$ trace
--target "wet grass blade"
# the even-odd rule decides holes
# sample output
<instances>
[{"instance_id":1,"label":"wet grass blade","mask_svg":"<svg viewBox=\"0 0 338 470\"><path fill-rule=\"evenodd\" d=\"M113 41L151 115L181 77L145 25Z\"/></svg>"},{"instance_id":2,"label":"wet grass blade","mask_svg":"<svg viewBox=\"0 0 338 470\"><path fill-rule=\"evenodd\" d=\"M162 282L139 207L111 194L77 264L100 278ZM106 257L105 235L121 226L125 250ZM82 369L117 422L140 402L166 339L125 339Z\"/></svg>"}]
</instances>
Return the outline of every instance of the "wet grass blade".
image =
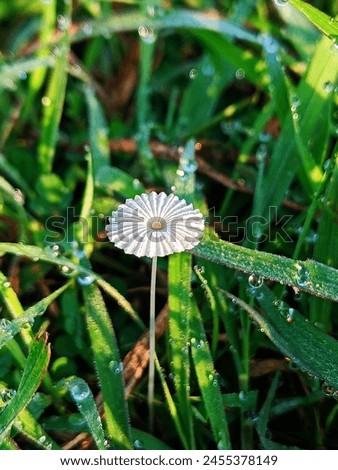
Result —
<instances>
[{"instance_id":1,"label":"wet grass blade","mask_svg":"<svg viewBox=\"0 0 338 470\"><path fill-rule=\"evenodd\" d=\"M102 108L95 95L93 88L89 86L85 86L85 95L88 113L89 127L89 140L93 162L93 172L94 182L100 168L109 164L109 152L108 129L105 117Z\"/></svg>"},{"instance_id":2,"label":"wet grass blade","mask_svg":"<svg viewBox=\"0 0 338 470\"><path fill-rule=\"evenodd\" d=\"M223 241L214 241L203 239L199 245L192 250L195 255L216 263L223 264L229 267L248 273L253 273L268 279L273 280L282 284L293 286L298 289L316 296L321 297L335 301L338 301L338 273L336 269L317 262L312 260L302 261L290 259L282 256L264 252L260 252L236 245Z\"/></svg>"},{"instance_id":3,"label":"wet grass blade","mask_svg":"<svg viewBox=\"0 0 338 470\"><path fill-rule=\"evenodd\" d=\"M47 369L50 355L50 348L47 342L47 338L45 335L43 338L36 339L32 342L23 373L17 392L10 402L10 405L3 410L0 416L0 444L6 436L13 422L17 416L29 403L40 384Z\"/></svg>"},{"instance_id":4,"label":"wet grass blade","mask_svg":"<svg viewBox=\"0 0 338 470\"><path fill-rule=\"evenodd\" d=\"M190 321L191 340L190 338L192 358L198 381L202 394L204 403L207 411L214 437L218 449L231 449L231 444L227 422L224 410L223 399L220 390L217 376L208 344L201 316L196 304L192 301Z\"/></svg>"},{"instance_id":5,"label":"wet grass blade","mask_svg":"<svg viewBox=\"0 0 338 470\"><path fill-rule=\"evenodd\" d=\"M47 92L43 99L44 111L41 126L41 136L38 149L39 159L39 164L41 172L46 174L51 172L57 143L59 126L64 103L67 81L67 70L69 46L66 42L60 46L60 54L57 59L55 66L50 77Z\"/></svg>"},{"instance_id":6,"label":"wet grass blade","mask_svg":"<svg viewBox=\"0 0 338 470\"><path fill-rule=\"evenodd\" d=\"M74 277L81 275L85 277L88 276L98 283L131 317L141 326L143 324L139 318L131 305L124 296L121 295L116 289L87 267L76 263L67 258L60 256L56 258L50 250L41 248L37 246L12 243L0 243L0 257L5 253L14 254L12 255L27 257L37 262L37 260L47 262L62 267L66 267L67 271L72 272Z\"/></svg>"},{"instance_id":7,"label":"wet grass blade","mask_svg":"<svg viewBox=\"0 0 338 470\"><path fill-rule=\"evenodd\" d=\"M72 41L76 42L104 34L115 33L125 31L137 31L140 25L146 28L156 31L167 29L204 29L214 31L231 38L235 38L246 41L257 42L257 38L255 34L240 26L224 19L215 19L203 13L182 9L168 9L165 14L154 18L151 18L147 15L134 11L130 13L111 16L110 15L106 18L84 23L72 36Z\"/></svg>"},{"instance_id":8,"label":"wet grass blade","mask_svg":"<svg viewBox=\"0 0 338 470\"><path fill-rule=\"evenodd\" d=\"M13 321L4 323L0 326L0 349L8 343L22 328L25 325L32 325L36 317L43 315L50 304L63 292L69 287L70 283L69 282L24 311L16 296L15 292L11 288L7 287L3 290L0 289L0 292L4 298L5 303L10 309L15 316ZM29 330L24 330L24 338L26 346L30 344L33 337L29 326ZM12 292L8 292L10 288Z\"/></svg>"},{"instance_id":9,"label":"wet grass blade","mask_svg":"<svg viewBox=\"0 0 338 470\"><path fill-rule=\"evenodd\" d=\"M31 441L37 448L41 448L47 450L59 450L60 448L52 438L46 433L44 429L27 409L23 409L15 421L14 424L15 429L24 435L25 439Z\"/></svg>"},{"instance_id":10,"label":"wet grass blade","mask_svg":"<svg viewBox=\"0 0 338 470\"><path fill-rule=\"evenodd\" d=\"M338 252L337 248L338 232L338 226L336 222L336 217L335 210L338 206L338 157L332 157L334 167L333 174L328 184L321 207L322 208L318 231L318 239L315 245L313 257L317 260L333 267L338 267ZM326 332L330 330L331 316L333 308L333 303L319 299L311 299L310 317L313 322L319 322Z\"/></svg>"},{"instance_id":11,"label":"wet grass blade","mask_svg":"<svg viewBox=\"0 0 338 470\"><path fill-rule=\"evenodd\" d=\"M336 390L338 389L338 341L331 337L309 322L301 315L292 308L290 308L283 302L276 299L271 291L263 285L257 289L256 297L266 316L264 317L256 310L240 299L229 293L226 293L227 297L231 299L250 314L264 332L282 353L286 355L295 365L301 369L326 382Z\"/></svg>"},{"instance_id":12,"label":"wet grass blade","mask_svg":"<svg viewBox=\"0 0 338 470\"><path fill-rule=\"evenodd\" d=\"M124 397L123 368L119 353L113 328L101 294L96 284L92 284L83 288L86 310L86 317L93 355L102 392L104 405L107 432L113 446L119 449L133 449L131 437L127 405Z\"/></svg>"},{"instance_id":13,"label":"wet grass blade","mask_svg":"<svg viewBox=\"0 0 338 470\"><path fill-rule=\"evenodd\" d=\"M330 41L325 37L319 42L306 75L302 79L295 93L294 102L290 105L294 106L293 115L298 114L300 132L299 137L309 151L314 156L316 164L321 164L327 149L329 133L329 118L331 95L328 86L335 81L336 76L337 62L334 49L330 47ZM293 118L291 113L286 118L282 129L273 151L269 165L265 176L262 190L263 198L262 216L269 220L269 208L273 206L279 206L283 199L288 188L298 171L300 170L301 180L314 177L314 183L318 182L317 174L304 174L304 170L300 166L301 161L298 156L297 146L294 136L294 127ZM320 113L321 120L316 119Z\"/></svg>"},{"instance_id":14,"label":"wet grass blade","mask_svg":"<svg viewBox=\"0 0 338 470\"><path fill-rule=\"evenodd\" d=\"M338 24L335 18L331 18L323 12L319 10L310 4L306 2L299 0L289 0L289 3L299 10L323 33L336 42L338 39Z\"/></svg>"},{"instance_id":15,"label":"wet grass blade","mask_svg":"<svg viewBox=\"0 0 338 470\"><path fill-rule=\"evenodd\" d=\"M92 393L87 383L82 379L78 377L70 377L63 382L69 390L71 396L80 412L87 424L90 432L99 450L105 450L108 448L105 444L105 438L100 416Z\"/></svg>"},{"instance_id":16,"label":"wet grass blade","mask_svg":"<svg viewBox=\"0 0 338 470\"><path fill-rule=\"evenodd\" d=\"M190 337L189 328L189 320L191 308L190 302L191 258L191 254L187 253L178 253L170 256L168 270L169 298L169 341L170 345L172 362L171 362L180 419L184 428L184 432L189 443L189 450L195 447L194 440L192 414L189 391L190 389L190 371L189 344Z\"/></svg>"}]
</instances>

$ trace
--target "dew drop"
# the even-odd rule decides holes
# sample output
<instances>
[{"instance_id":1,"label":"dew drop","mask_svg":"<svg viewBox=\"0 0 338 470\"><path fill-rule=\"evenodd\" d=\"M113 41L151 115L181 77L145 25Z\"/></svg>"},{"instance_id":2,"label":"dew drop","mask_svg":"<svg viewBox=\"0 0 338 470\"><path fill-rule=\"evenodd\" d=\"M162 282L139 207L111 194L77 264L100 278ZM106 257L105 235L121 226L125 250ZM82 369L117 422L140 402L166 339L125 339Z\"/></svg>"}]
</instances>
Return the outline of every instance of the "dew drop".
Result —
<instances>
[{"instance_id":1,"label":"dew drop","mask_svg":"<svg viewBox=\"0 0 338 470\"><path fill-rule=\"evenodd\" d=\"M144 449L144 445L142 441L143 440L138 439L134 441L133 446L135 450L140 450Z\"/></svg>"},{"instance_id":2,"label":"dew drop","mask_svg":"<svg viewBox=\"0 0 338 470\"><path fill-rule=\"evenodd\" d=\"M274 2L277 6L282 7L284 7L288 5L288 0L274 0Z\"/></svg>"},{"instance_id":3,"label":"dew drop","mask_svg":"<svg viewBox=\"0 0 338 470\"><path fill-rule=\"evenodd\" d=\"M49 245L44 248L44 251L53 258L57 258L60 254L60 246L56 244L52 245Z\"/></svg>"},{"instance_id":4,"label":"dew drop","mask_svg":"<svg viewBox=\"0 0 338 470\"><path fill-rule=\"evenodd\" d=\"M142 41L147 44L151 44L155 42L156 38L156 36L152 28L149 28L144 26L140 26L138 29L138 33Z\"/></svg>"},{"instance_id":5,"label":"dew drop","mask_svg":"<svg viewBox=\"0 0 338 470\"><path fill-rule=\"evenodd\" d=\"M3 402L3 403L7 404L14 398L16 394L16 390L12 389L5 389L0 392L0 397Z\"/></svg>"},{"instance_id":6,"label":"dew drop","mask_svg":"<svg viewBox=\"0 0 338 470\"><path fill-rule=\"evenodd\" d=\"M11 285L11 283L7 280L3 282L2 286L5 288L9 288Z\"/></svg>"},{"instance_id":7,"label":"dew drop","mask_svg":"<svg viewBox=\"0 0 338 470\"><path fill-rule=\"evenodd\" d=\"M75 274L75 270L66 265L62 265L59 269L62 275L64 275L66 277L71 277Z\"/></svg>"},{"instance_id":8,"label":"dew drop","mask_svg":"<svg viewBox=\"0 0 338 470\"><path fill-rule=\"evenodd\" d=\"M23 71L18 74L20 75L18 75L21 80L26 80L27 78L27 73L24 71Z\"/></svg>"},{"instance_id":9,"label":"dew drop","mask_svg":"<svg viewBox=\"0 0 338 470\"><path fill-rule=\"evenodd\" d=\"M197 170L198 166L197 162L193 160L183 159L181 161L182 169L185 173L189 174L193 173Z\"/></svg>"},{"instance_id":10,"label":"dew drop","mask_svg":"<svg viewBox=\"0 0 338 470\"><path fill-rule=\"evenodd\" d=\"M44 444L46 440L46 436L41 436L38 440L38 441L40 444Z\"/></svg>"},{"instance_id":11,"label":"dew drop","mask_svg":"<svg viewBox=\"0 0 338 470\"><path fill-rule=\"evenodd\" d=\"M297 267L297 271L296 282L298 286L303 287L307 287L309 283L310 278L310 274L308 270L304 267L300 265L297 264L296 267Z\"/></svg>"},{"instance_id":12,"label":"dew drop","mask_svg":"<svg viewBox=\"0 0 338 470\"><path fill-rule=\"evenodd\" d=\"M91 275L81 275L77 277L77 281L79 285L84 286L88 286L94 282L95 278Z\"/></svg>"},{"instance_id":13,"label":"dew drop","mask_svg":"<svg viewBox=\"0 0 338 470\"><path fill-rule=\"evenodd\" d=\"M255 274L251 274L248 279L248 284L249 282L250 287L257 288L261 287L263 284L263 282L264 280L262 276L258 276Z\"/></svg>"},{"instance_id":14,"label":"dew drop","mask_svg":"<svg viewBox=\"0 0 338 470\"><path fill-rule=\"evenodd\" d=\"M60 14L58 16L57 14L57 19L58 27L61 31L65 31L69 26L70 22L70 19L69 18L64 16Z\"/></svg>"},{"instance_id":15,"label":"dew drop","mask_svg":"<svg viewBox=\"0 0 338 470\"><path fill-rule=\"evenodd\" d=\"M323 85L323 90L328 93L331 93L329 92L333 91L334 87L333 83L330 81L326 81Z\"/></svg>"},{"instance_id":16,"label":"dew drop","mask_svg":"<svg viewBox=\"0 0 338 470\"><path fill-rule=\"evenodd\" d=\"M51 100L48 96L44 96L43 98L42 96L41 102L43 106L47 107L51 105Z\"/></svg>"},{"instance_id":17,"label":"dew drop","mask_svg":"<svg viewBox=\"0 0 338 470\"><path fill-rule=\"evenodd\" d=\"M123 373L123 363L119 361L113 360L109 363L109 367L113 374L115 375L119 375Z\"/></svg>"},{"instance_id":18,"label":"dew drop","mask_svg":"<svg viewBox=\"0 0 338 470\"><path fill-rule=\"evenodd\" d=\"M189 71L189 78L193 80L197 77L198 73L197 69L193 68Z\"/></svg>"},{"instance_id":19,"label":"dew drop","mask_svg":"<svg viewBox=\"0 0 338 470\"><path fill-rule=\"evenodd\" d=\"M244 69L240 68L236 70L235 75L235 76L237 80L241 80L245 78L245 73Z\"/></svg>"},{"instance_id":20,"label":"dew drop","mask_svg":"<svg viewBox=\"0 0 338 470\"><path fill-rule=\"evenodd\" d=\"M84 400L90 395L90 391L88 386L79 380L74 379L72 383L71 382L70 391L72 396L75 401L80 402Z\"/></svg>"}]
</instances>

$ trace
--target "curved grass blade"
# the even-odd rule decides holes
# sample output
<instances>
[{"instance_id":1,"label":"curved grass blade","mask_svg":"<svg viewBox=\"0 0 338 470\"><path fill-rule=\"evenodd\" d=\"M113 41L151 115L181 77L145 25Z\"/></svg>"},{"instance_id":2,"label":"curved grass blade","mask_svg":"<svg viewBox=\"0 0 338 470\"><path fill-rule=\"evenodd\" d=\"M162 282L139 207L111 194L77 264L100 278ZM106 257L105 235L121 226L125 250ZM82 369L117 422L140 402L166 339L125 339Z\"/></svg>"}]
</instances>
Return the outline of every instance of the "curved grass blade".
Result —
<instances>
[{"instance_id":1,"label":"curved grass blade","mask_svg":"<svg viewBox=\"0 0 338 470\"><path fill-rule=\"evenodd\" d=\"M105 444L105 438L100 416L94 400L93 395L87 383L82 379L78 377L71 377L61 382L66 385L70 392L70 394L76 405L79 411L87 423L89 430L99 450L106 450L107 448Z\"/></svg>"},{"instance_id":2,"label":"curved grass blade","mask_svg":"<svg viewBox=\"0 0 338 470\"><path fill-rule=\"evenodd\" d=\"M152 30L157 31L168 28L171 29L205 29L217 32L228 37L253 42L257 42L257 36L238 25L223 19L215 19L203 13L182 9L167 9L164 15L153 18L138 12L134 11L130 13L111 16L97 20L87 21L72 35L72 41L76 42L100 35L120 32L125 31L137 31L140 25Z\"/></svg>"},{"instance_id":3,"label":"curved grass blade","mask_svg":"<svg viewBox=\"0 0 338 470\"><path fill-rule=\"evenodd\" d=\"M119 353L113 328L101 294L97 286L92 284L83 287L83 291L86 309L86 317L93 355L102 392L104 405L106 425L109 438L115 448L124 449L133 449L128 414L127 404L124 395L124 387L122 374L123 368Z\"/></svg>"},{"instance_id":4,"label":"curved grass blade","mask_svg":"<svg viewBox=\"0 0 338 470\"><path fill-rule=\"evenodd\" d=\"M299 10L323 33L336 42L338 39L338 24L335 18L331 18L323 12L319 10L310 4L300 0L289 0L289 3Z\"/></svg>"},{"instance_id":5,"label":"curved grass blade","mask_svg":"<svg viewBox=\"0 0 338 470\"><path fill-rule=\"evenodd\" d=\"M207 410L214 436L218 449L231 449L231 445L228 426L224 411L223 399L221 394L217 377L205 333L201 316L196 304L192 300L190 321L191 337L191 349L192 357L198 381L202 394L204 403Z\"/></svg>"},{"instance_id":6,"label":"curved grass blade","mask_svg":"<svg viewBox=\"0 0 338 470\"><path fill-rule=\"evenodd\" d=\"M59 450L60 448L52 438L48 435L44 429L36 420L33 416L27 409L23 409L15 421L14 424L14 428L24 435L26 439L34 443L38 447L48 450Z\"/></svg>"},{"instance_id":7,"label":"curved grass blade","mask_svg":"<svg viewBox=\"0 0 338 470\"><path fill-rule=\"evenodd\" d=\"M227 292L226 296L233 300L241 307L248 312L264 332L282 353L291 359L293 363L301 369L326 382L331 386L338 390L338 341L323 332L318 328L304 319L302 315L287 306L282 301L277 301L271 291L266 286L260 286L256 294L257 299L265 313L266 318L242 300Z\"/></svg>"},{"instance_id":8,"label":"curved grass blade","mask_svg":"<svg viewBox=\"0 0 338 470\"><path fill-rule=\"evenodd\" d=\"M13 321L3 322L0 328L0 349L10 341L20 330L25 325L31 325L36 317L43 315L49 305L63 292L69 287L70 283L69 281L68 283L56 290L52 293L24 311L23 310L20 303L20 309L16 313L16 317ZM16 297L17 300L16 293L14 298L8 297L7 290L10 288L7 288L1 292L5 299L6 305L11 304L11 309L15 306L13 302ZM29 331L25 330L26 345L30 344L33 338Z\"/></svg>"},{"instance_id":9,"label":"curved grass blade","mask_svg":"<svg viewBox=\"0 0 338 470\"><path fill-rule=\"evenodd\" d=\"M192 250L193 254L211 261L248 273L253 273L268 279L276 281L280 283L296 287L298 289L316 296L332 300L338 302L338 270L312 260L302 261L290 259L282 256L264 252L260 252L236 245L223 241L215 241L207 240L206 235L199 245Z\"/></svg>"},{"instance_id":10,"label":"curved grass blade","mask_svg":"<svg viewBox=\"0 0 338 470\"><path fill-rule=\"evenodd\" d=\"M169 256L168 273L169 297L169 334L170 338L172 374L173 373L179 412L183 428L189 444L189 449L195 449L194 439L192 413L189 393L190 385L190 362L188 345L190 337L189 330L189 322L191 307L190 291L191 269L191 253L177 253Z\"/></svg>"},{"instance_id":11,"label":"curved grass blade","mask_svg":"<svg viewBox=\"0 0 338 470\"><path fill-rule=\"evenodd\" d=\"M141 325L142 324L135 311L131 305L124 296L121 295L114 287L109 284L93 271L85 266L75 263L69 259L61 256L57 257L53 256L50 250L41 248L37 246L12 243L0 243L0 256L6 253L30 258L35 261L33 262L40 261L48 262L61 267L66 267L70 273L71 271L74 277L80 275L87 276L98 282L98 283L130 316Z\"/></svg>"},{"instance_id":12,"label":"curved grass blade","mask_svg":"<svg viewBox=\"0 0 338 470\"><path fill-rule=\"evenodd\" d=\"M16 395L12 399L0 415L0 444L4 440L13 422L17 416L29 403L40 384L47 369L50 356L50 348L47 342L47 334L42 337L34 340L31 344L30 350Z\"/></svg>"}]
</instances>

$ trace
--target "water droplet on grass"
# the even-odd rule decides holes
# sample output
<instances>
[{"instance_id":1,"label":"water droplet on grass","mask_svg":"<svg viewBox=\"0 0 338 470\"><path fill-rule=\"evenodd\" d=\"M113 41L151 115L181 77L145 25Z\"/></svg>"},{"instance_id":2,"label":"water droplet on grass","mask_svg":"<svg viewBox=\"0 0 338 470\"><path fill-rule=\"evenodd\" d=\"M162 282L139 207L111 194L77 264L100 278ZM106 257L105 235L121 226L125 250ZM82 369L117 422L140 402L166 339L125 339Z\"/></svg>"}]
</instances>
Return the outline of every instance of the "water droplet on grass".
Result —
<instances>
[{"instance_id":1,"label":"water droplet on grass","mask_svg":"<svg viewBox=\"0 0 338 470\"><path fill-rule=\"evenodd\" d=\"M135 450L140 450L144 449L144 445L142 441L138 439L134 441L133 446Z\"/></svg>"},{"instance_id":2,"label":"water droplet on grass","mask_svg":"<svg viewBox=\"0 0 338 470\"><path fill-rule=\"evenodd\" d=\"M307 287L309 283L310 278L310 274L308 270L304 267L300 265L296 264L297 269L297 273L296 282L298 286L303 287Z\"/></svg>"},{"instance_id":3,"label":"water droplet on grass","mask_svg":"<svg viewBox=\"0 0 338 470\"><path fill-rule=\"evenodd\" d=\"M194 79L197 77L198 73L197 69L193 68L189 71L189 78L193 80Z\"/></svg>"},{"instance_id":4,"label":"water droplet on grass","mask_svg":"<svg viewBox=\"0 0 338 470\"><path fill-rule=\"evenodd\" d=\"M115 360L113 360L109 363L109 367L111 371L112 371L114 375L120 375L123 371L123 363Z\"/></svg>"},{"instance_id":5,"label":"water droplet on grass","mask_svg":"<svg viewBox=\"0 0 338 470\"><path fill-rule=\"evenodd\" d=\"M282 7L284 7L288 5L288 0L274 0L274 2L277 6Z\"/></svg>"},{"instance_id":6,"label":"water droplet on grass","mask_svg":"<svg viewBox=\"0 0 338 470\"><path fill-rule=\"evenodd\" d=\"M254 288L258 288L262 286L263 284L264 278L255 274L251 274L248 279L248 284L249 282L250 287Z\"/></svg>"},{"instance_id":7,"label":"water droplet on grass","mask_svg":"<svg viewBox=\"0 0 338 470\"><path fill-rule=\"evenodd\" d=\"M244 69L240 68L236 70L235 75L235 76L237 80L241 80L245 78L245 73Z\"/></svg>"},{"instance_id":8,"label":"water droplet on grass","mask_svg":"<svg viewBox=\"0 0 338 470\"><path fill-rule=\"evenodd\" d=\"M3 402L3 403L7 404L14 398L16 394L16 390L12 389L5 389L0 392L0 397Z\"/></svg>"},{"instance_id":9,"label":"water droplet on grass","mask_svg":"<svg viewBox=\"0 0 338 470\"><path fill-rule=\"evenodd\" d=\"M81 275L77 277L77 281L79 285L83 286L87 286L93 283L95 279L92 275Z\"/></svg>"},{"instance_id":10,"label":"water droplet on grass","mask_svg":"<svg viewBox=\"0 0 338 470\"><path fill-rule=\"evenodd\" d=\"M79 380L79 381L75 379L72 383L70 387L70 390L71 394L75 401L79 402L84 400L90 395L90 391L87 385L83 383Z\"/></svg>"}]
</instances>

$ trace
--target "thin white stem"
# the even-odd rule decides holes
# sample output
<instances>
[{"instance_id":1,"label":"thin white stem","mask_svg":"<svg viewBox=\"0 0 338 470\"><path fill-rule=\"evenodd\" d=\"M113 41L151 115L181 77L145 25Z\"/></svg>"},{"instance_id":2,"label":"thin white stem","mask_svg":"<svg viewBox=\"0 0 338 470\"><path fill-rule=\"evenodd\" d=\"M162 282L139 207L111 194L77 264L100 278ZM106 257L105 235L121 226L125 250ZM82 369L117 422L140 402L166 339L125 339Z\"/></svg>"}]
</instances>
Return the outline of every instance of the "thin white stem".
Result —
<instances>
[{"instance_id":1,"label":"thin white stem","mask_svg":"<svg viewBox=\"0 0 338 470\"><path fill-rule=\"evenodd\" d=\"M149 420L149 426L152 431L153 425L153 410L154 388L155 363L154 358L155 360L155 300L156 284L157 262L157 258L155 255L152 259L151 277L150 294L150 311L149 334L149 365L148 388L148 398Z\"/></svg>"}]
</instances>

